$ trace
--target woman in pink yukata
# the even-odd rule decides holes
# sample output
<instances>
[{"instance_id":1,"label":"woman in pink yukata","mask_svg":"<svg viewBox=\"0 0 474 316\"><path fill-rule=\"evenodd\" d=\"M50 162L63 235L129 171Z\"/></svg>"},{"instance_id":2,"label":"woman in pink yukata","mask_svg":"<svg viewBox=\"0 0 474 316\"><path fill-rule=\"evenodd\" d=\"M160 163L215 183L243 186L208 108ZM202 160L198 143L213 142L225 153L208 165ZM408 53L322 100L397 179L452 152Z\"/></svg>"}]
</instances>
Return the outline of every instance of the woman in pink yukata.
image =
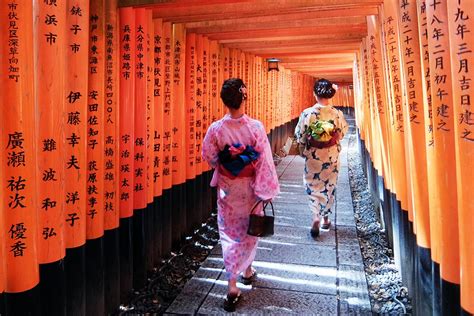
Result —
<instances>
[{"instance_id":1,"label":"woman in pink yukata","mask_svg":"<svg viewBox=\"0 0 474 316\"><path fill-rule=\"evenodd\" d=\"M228 278L228 294L223 306L226 311L234 311L241 294L237 286L237 278L242 272L242 282L249 285L256 276L256 272L252 265L257 249L258 237L247 235L249 216L252 208L259 200L270 201L279 193L279 184L268 139L263 124L259 121L249 117L244 113L247 96L247 89L242 80L237 78L232 78L224 82L221 91L221 98L228 109L228 113L221 119L211 124L204 139L202 147L202 157L215 169L211 182L211 186L217 186L218 198L218 225L223 254L224 263ZM257 210L257 214L263 214L261 202Z\"/></svg>"}]
</instances>

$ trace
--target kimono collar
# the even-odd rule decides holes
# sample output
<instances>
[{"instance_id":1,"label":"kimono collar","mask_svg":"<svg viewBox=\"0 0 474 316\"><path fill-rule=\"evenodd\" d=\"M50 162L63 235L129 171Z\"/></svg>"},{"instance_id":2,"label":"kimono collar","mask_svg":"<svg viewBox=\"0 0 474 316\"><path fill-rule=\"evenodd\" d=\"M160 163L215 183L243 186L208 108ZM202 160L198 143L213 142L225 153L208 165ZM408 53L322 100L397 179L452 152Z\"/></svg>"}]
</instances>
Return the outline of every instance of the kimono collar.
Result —
<instances>
[{"instance_id":1,"label":"kimono collar","mask_svg":"<svg viewBox=\"0 0 474 316\"><path fill-rule=\"evenodd\" d=\"M313 108L329 108L332 106L328 105L324 105L317 103L313 105Z\"/></svg>"},{"instance_id":2,"label":"kimono collar","mask_svg":"<svg viewBox=\"0 0 474 316\"><path fill-rule=\"evenodd\" d=\"M230 114L226 114L223 119L226 121L233 123L237 123L244 124L248 122L249 120L248 116L245 114L238 118L232 118Z\"/></svg>"}]
</instances>

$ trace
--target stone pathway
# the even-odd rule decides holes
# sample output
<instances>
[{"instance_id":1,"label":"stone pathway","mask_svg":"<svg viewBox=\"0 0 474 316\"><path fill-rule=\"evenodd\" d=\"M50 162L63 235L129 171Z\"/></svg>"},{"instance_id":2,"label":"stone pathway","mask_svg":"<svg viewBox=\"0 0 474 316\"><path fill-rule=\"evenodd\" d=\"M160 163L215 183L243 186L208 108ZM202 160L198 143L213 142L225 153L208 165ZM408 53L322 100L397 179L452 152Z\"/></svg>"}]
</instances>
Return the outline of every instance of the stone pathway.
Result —
<instances>
[{"instance_id":1,"label":"stone pathway","mask_svg":"<svg viewBox=\"0 0 474 316\"><path fill-rule=\"evenodd\" d=\"M260 240L256 258L254 265L258 272L258 277L252 286L239 285L244 295L234 314L257 315L267 314L276 315L298 314L303 315L372 315L363 264L353 214L351 195L348 176L346 138L343 142L343 147L336 205L336 211L331 220L334 224L329 232L322 232L316 242L310 237L311 215L307 205L307 199L302 182L304 160L297 156L286 156L277 167L280 179L281 193L274 201L276 219L274 236ZM217 245L207 259L168 309L166 314L227 314L221 307L226 293L226 282L220 245Z\"/></svg>"}]
</instances>

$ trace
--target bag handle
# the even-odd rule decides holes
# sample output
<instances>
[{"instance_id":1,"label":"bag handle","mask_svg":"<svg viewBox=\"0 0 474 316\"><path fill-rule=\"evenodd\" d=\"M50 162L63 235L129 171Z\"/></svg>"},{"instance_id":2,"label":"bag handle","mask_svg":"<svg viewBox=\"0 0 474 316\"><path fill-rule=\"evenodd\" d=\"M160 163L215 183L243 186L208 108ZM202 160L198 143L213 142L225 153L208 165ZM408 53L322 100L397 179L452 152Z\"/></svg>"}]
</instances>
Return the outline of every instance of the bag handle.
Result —
<instances>
[{"instance_id":1,"label":"bag handle","mask_svg":"<svg viewBox=\"0 0 474 316\"><path fill-rule=\"evenodd\" d=\"M263 203L263 210L265 217L266 215L266 208L268 204L270 204L272 211L273 218L275 216L274 209L274 205L273 207L272 201L266 202L266 203L262 200L260 200L256 202L252 208L250 214L253 214L254 211L257 206L261 203Z\"/></svg>"}]
</instances>

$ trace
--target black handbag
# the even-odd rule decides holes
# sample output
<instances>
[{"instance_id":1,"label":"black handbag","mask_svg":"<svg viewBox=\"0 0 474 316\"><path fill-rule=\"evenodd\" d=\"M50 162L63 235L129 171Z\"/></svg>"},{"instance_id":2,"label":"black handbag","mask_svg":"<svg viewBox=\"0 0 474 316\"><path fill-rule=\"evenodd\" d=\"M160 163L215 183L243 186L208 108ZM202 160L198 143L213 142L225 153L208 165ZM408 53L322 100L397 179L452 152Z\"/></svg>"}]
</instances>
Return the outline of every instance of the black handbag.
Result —
<instances>
[{"instance_id":1,"label":"black handbag","mask_svg":"<svg viewBox=\"0 0 474 316\"><path fill-rule=\"evenodd\" d=\"M249 225L247 233L249 235L259 237L266 237L274 235L274 209L273 205L271 201L266 203L259 201L253 207L250 213L249 220ZM253 213L255 209L260 203L264 203L263 207L264 215L265 216L261 216ZM272 216L266 215L265 211L268 204L270 204L272 211Z\"/></svg>"}]
</instances>

